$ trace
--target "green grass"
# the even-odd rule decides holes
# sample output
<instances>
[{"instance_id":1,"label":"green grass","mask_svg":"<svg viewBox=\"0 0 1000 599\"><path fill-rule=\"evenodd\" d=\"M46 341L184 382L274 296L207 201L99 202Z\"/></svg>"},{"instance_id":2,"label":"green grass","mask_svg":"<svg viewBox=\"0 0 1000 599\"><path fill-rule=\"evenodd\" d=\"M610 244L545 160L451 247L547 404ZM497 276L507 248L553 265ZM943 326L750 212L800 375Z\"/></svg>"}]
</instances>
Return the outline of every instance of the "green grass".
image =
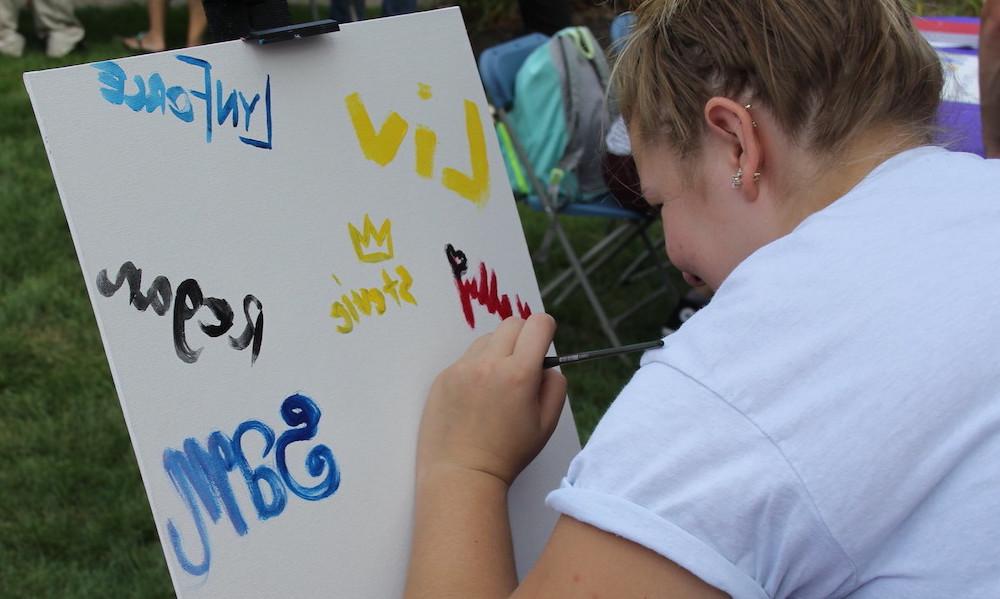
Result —
<instances>
[{"instance_id":1,"label":"green grass","mask_svg":"<svg viewBox=\"0 0 1000 599\"><path fill-rule=\"evenodd\" d=\"M0 457L0 597L170 597L172 592L161 552L65 220L21 78L20 72L118 56L111 23L122 33L138 31L146 20L141 5L111 11L83 10L79 13L88 28L89 50L58 61L46 58L37 43L30 46L23 60L0 59L0 248L0 407ZM179 13L172 15L172 29L183 32ZM30 15L22 15L22 31L31 31Z\"/></svg>"},{"instance_id":2,"label":"green grass","mask_svg":"<svg viewBox=\"0 0 1000 599\"><path fill-rule=\"evenodd\" d=\"M985 0L914 0L913 5L914 9L918 14L939 15L952 14L957 15L978 16L982 9Z\"/></svg>"},{"instance_id":3,"label":"green grass","mask_svg":"<svg viewBox=\"0 0 1000 599\"><path fill-rule=\"evenodd\" d=\"M21 72L118 57L124 54L114 36L131 34L145 28L145 7L137 5L105 10L87 9L78 13L88 29L87 50L57 61L46 58L38 44L31 45L23 60L0 59L0 366L0 597L78 597L149 598L173 596L168 576L67 226L21 78ZM635 367L614 359L567 369L574 412L584 439ZM581 293L553 310L561 325L556 342L564 351L602 346L606 344ZM656 338L665 314L648 311L621 330L625 342ZM583 247L604 233L600 224L570 221L573 236ZM537 243L546 222L539 214L521 210L530 243ZM186 12L176 9L169 14L170 44L182 43ZM620 310L644 292L642 287L621 289L610 295L610 306ZM938 2L933 12L975 12L975 2L954 1L947 6ZM544 280L561 261L557 252L539 274ZM31 31L30 15L22 15L22 31ZM296 21L309 20L305 10L297 8ZM607 269L612 274L622 267L624 260Z\"/></svg>"}]
</instances>

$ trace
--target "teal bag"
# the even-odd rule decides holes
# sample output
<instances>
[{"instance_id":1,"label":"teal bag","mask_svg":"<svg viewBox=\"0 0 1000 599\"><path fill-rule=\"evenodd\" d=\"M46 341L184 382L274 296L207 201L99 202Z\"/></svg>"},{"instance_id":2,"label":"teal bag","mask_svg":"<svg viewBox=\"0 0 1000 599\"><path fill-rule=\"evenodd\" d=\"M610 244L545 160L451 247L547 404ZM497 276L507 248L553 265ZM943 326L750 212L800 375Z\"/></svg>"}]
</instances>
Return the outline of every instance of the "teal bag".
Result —
<instances>
[{"instance_id":1,"label":"teal bag","mask_svg":"<svg viewBox=\"0 0 1000 599\"><path fill-rule=\"evenodd\" d=\"M587 27L569 27L558 32L547 42L534 50L519 69L515 81L514 104L508 115L511 126L533 170L561 205L570 199L577 201L593 201L608 193L601 171L601 160L604 146L603 139L609 121L605 93L609 70L604 52ZM516 194L525 195L532 193L523 165L516 159L508 132L501 126L498 135L507 158L507 173Z\"/></svg>"}]
</instances>

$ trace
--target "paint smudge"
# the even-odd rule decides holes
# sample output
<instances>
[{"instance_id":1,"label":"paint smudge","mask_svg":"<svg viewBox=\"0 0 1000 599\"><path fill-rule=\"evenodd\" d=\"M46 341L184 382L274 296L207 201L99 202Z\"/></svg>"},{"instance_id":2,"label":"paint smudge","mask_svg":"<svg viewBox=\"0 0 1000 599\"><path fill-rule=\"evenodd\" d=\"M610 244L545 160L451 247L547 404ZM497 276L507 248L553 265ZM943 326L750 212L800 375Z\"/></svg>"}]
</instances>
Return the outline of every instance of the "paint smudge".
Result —
<instances>
[{"instance_id":1,"label":"paint smudge","mask_svg":"<svg viewBox=\"0 0 1000 599\"><path fill-rule=\"evenodd\" d=\"M465 127L470 172L465 172L453 167L442 167L440 181L446 189L475 204L482 205L490 198L490 173L483 124L478 105L470 100L463 100ZM383 167L393 162L410 129L410 123L396 111L389 111L377 130L368 109L358 92L345 96L344 102L360 148L365 158ZM417 124L414 133L415 158L414 169L418 176L427 179L434 178L434 159L437 147L438 134L427 125ZM419 83L418 93L422 100L428 101L432 98L429 85Z\"/></svg>"},{"instance_id":2,"label":"paint smudge","mask_svg":"<svg viewBox=\"0 0 1000 599\"><path fill-rule=\"evenodd\" d=\"M381 270L382 285L378 287L371 287L355 289L341 295L340 299L331 304L330 316L341 321L336 328L339 333L346 334L352 332L356 324L361 323L362 317L381 316L386 312L387 304L386 297L391 298L398 307L405 303L416 306L417 302L411 291L413 279L408 270L402 264L394 268L395 278L386 268Z\"/></svg>"},{"instance_id":3,"label":"paint smudge","mask_svg":"<svg viewBox=\"0 0 1000 599\"><path fill-rule=\"evenodd\" d=\"M362 317L380 316L385 313L388 305L387 298L391 298L398 307L405 303L417 305L416 299L411 292L413 278L404 265L398 265L393 269L381 268L381 285L354 289L342 294L339 300L331 304L330 316L341 321L336 328L339 333L346 334L352 332L356 324L361 323ZM390 219L385 218L377 230L369 215L365 214L361 229L348 222L349 237L356 256L361 263L378 263L393 259L394 255L392 232ZM332 279L341 287L341 280L334 275Z\"/></svg>"},{"instance_id":4,"label":"paint smudge","mask_svg":"<svg viewBox=\"0 0 1000 599\"><path fill-rule=\"evenodd\" d=\"M146 292L142 291L142 269L136 267L132 261L125 261L119 269L114 281L110 280L106 269L99 271L96 280L97 291L104 297L113 297L127 282L129 289L129 304L143 312L150 306L158 316L164 316L170 309L173 302L172 321L173 343L176 355L184 362L191 364L197 361L203 348L192 349L188 341L186 325L202 308L207 308L217 323L198 322L201 331L210 338L220 337L231 330L235 321L235 313L227 300L213 297L205 297L199 283L193 279L185 279L176 289L176 299L170 281L164 276L157 276ZM263 332L263 304L253 295L247 293L243 300L243 315L247 323L239 337L228 337L230 346L239 351L251 347L251 366L255 363L261 351ZM251 308L256 309L256 316L251 316Z\"/></svg>"},{"instance_id":5,"label":"paint smudge","mask_svg":"<svg viewBox=\"0 0 1000 599\"><path fill-rule=\"evenodd\" d=\"M221 78L213 78L211 62L192 56L180 54L173 57L181 62L201 70L202 84L197 88L186 88L180 85L167 86L161 74L156 72L147 75L133 74L130 79L124 68L114 61L104 61L90 65L100 72L97 79L101 96L111 105L125 105L135 113L144 112L150 114L158 111L162 115L166 115L168 107L174 117L184 123L192 123L200 118L203 122L206 143L213 142L213 124L223 127L228 121L232 129L239 130L239 124L242 117L244 132L250 134L252 117L261 98L261 94L226 88ZM268 73L264 82L264 114L256 122L263 120L262 139L237 134L240 142L257 148L270 150L273 146L271 81ZM196 113L192 97L203 102L204 113Z\"/></svg>"},{"instance_id":6,"label":"paint smudge","mask_svg":"<svg viewBox=\"0 0 1000 599\"><path fill-rule=\"evenodd\" d=\"M238 535L244 536L250 531L235 497L228 473L238 470L248 488L258 519L263 521L280 515L286 506L289 492L305 501L317 501L333 495L340 487L341 472L331 449L322 443L310 449L304 462L308 475L322 479L313 486L302 485L289 471L286 460L288 446L293 443L311 440L316 436L321 413L316 403L304 395L294 394L284 400L280 409L281 417L290 428L276 438L273 430L261 421L250 420L238 425L231 439L220 431L211 432L203 446L194 437L184 440L181 450L167 448L163 454L163 468L191 516L200 546L200 559L192 558L173 519L167 519L166 528L175 557L184 571L193 576L202 576L209 572L212 557L211 546L203 512L216 524L224 514ZM275 459L252 468L243 450L243 436L252 432L261 435L265 445L260 459L266 460L273 450Z\"/></svg>"},{"instance_id":7,"label":"paint smudge","mask_svg":"<svg viewBox=\"0 0 1000 599\"><path fill-rule=\"evenodd\" d=\"M464 317L470 327L475 328L475 314L473 310L473 301L486 308L489 313L498 315L501 320L513 316L515 306L519 317L526 319L532 314L530 306L516 295L513 306L508 294L499 294L497 276L495 271L488 269L484 262L480 262L477 275L467 279L463 278L467 271L468 259L463 251L455 249L452 244L448 244L445 251L458 291Z\"/></svg>"}]
</instances>

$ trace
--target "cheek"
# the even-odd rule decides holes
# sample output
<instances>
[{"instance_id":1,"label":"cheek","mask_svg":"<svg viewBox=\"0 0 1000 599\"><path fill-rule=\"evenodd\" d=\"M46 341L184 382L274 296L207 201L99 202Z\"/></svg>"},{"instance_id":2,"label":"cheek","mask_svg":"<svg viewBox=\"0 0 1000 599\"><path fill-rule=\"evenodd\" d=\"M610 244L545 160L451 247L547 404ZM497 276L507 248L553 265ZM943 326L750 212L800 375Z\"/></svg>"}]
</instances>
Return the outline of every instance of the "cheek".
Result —
<instances>
[{"instance_id":1,"label":"cheek","mask_svg":"<svg viewBox=\"0 0 1000 599\"><path fill-rule=\"evenodd\" d=\"M666 252L670 262L680 269L690 272L700 270L696 265L701 262L699 256L704 244L700 223L684 210L668 210L662 210L662 224L664 235Z\"/></svg>"},{"instance_id":2,"label":"cheek","mask_svg":"<svg viewBox=\"0 0 1000 599\"><path fill-rule=\"evenodd\" d=\"M679 226L675 219L669 219L665 213L662 222L665 243L665 250L671 262L679 266L678 262L683 262L683 257L686 252L687 239L683 227Z\"/></svg>"}]
</instances>

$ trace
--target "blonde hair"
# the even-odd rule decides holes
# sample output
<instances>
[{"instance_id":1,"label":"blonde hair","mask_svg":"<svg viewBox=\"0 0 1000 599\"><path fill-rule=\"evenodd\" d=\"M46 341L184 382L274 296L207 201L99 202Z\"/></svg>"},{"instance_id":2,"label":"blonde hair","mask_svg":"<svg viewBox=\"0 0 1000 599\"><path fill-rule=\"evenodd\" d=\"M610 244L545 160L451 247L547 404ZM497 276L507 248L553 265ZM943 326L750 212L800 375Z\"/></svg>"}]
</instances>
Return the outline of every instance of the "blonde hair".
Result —
<instances>
[{"instance_id":1,"label":"blonde hair","mask_svg":"<svg viewBox=\"0 0 1000 599\"><path fill-rule=\"evenodd\" d=\"M643 140L667 141L683 158L698 153L705 124L703 113L706 100L719 95L768 107L781 128L802 147L823 154L836 154L857 134L877 126L896 126L915 143L930 143L943 82L942 67L934 51L913 27L905 0L642 0L635 9L636 24L620 53L612 75L612 87L625 119Z\"/></svg>"}]
</instances>

